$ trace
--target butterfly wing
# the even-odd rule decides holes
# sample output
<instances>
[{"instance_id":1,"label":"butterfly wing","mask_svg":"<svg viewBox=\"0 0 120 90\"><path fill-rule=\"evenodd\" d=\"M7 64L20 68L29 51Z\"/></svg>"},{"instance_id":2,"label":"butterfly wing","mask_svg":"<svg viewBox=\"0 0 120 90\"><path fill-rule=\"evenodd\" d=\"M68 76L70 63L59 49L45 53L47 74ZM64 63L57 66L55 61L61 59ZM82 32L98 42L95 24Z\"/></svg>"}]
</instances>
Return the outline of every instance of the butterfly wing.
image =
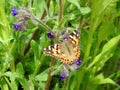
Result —
<instances>
[{"instance_id":1,"label":"butterfly wing","mask_svg":"<svg viewBox=\"0 0 120 90\"><path fill-rule=\"evenodd\" d=\"M80 34L78 30L74 30L68 37L68 39L63 41L63 45L62 43L61 48L62 55L60 57L60 61L64 63L71 64L75 61L79 59L80 55L79 44Z\"/></svg>"},{"instance_id":2,"label":"butterfly wing","mask_svg":"<svg viewBox=\"0 0 120 90\"><path fill-rule=\"evenodd\" d=\"M79 47L80 41L79 43L80 39L80 32L78 30L74 30L69 36L68 41L70 43L72 43L73 47L74 51L73 49L74 55L73 53L74 57L74 60L78 60L80 56L80 52Z\"/></svg>"},{"instance_id":3,"label":"butterfly wing","mask_svg":"<svg viewBox=\"0 0 120 90\"><path fill-rule=\"evenodd\" d=\"M80 34L81 33L77 30L75 30L69 35L68 40L68 42L72 43L74 47L75 46L79 46Z\"/></svg>"},{"instance_id":4,"label":"butterfly wing","mask_svg":"<svg viewBox=\"0 0 120 90\"><path fill-rule=\"evenodd\" d=\"M61 45L60 44L57 44L49 46L46 48L44 48L44 53L46 54L54 57L59 58L59 57L61 53Z\"/></svg>"},{"instance_id":5,"label":"butterfly wing","mask_svg":"<svg viewBox=\"0 0 120 90\"><path fill-rule=\"evenodd\" d=\"M69 35L67 40L63 40L61 43L50 46L49 46L46 48L44 48L44 53L54 57L60 59L60 60L62 63L71 64L78 59L80 55L79 46L79 40L80 36L78 31L77 30L73 30L75 31L73 32Z\"/></svg>"}]
</instances>

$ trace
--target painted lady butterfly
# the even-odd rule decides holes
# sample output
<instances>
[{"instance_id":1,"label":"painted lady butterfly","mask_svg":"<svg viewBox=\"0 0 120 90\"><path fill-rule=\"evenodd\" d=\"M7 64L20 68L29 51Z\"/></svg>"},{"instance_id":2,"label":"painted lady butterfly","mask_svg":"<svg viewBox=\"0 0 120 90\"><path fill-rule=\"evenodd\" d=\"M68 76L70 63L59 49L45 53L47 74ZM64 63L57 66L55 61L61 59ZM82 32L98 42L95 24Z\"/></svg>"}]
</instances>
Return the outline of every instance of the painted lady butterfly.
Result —
<instances>
[{"instance_id":1,"label":"painted lady butterfly","mask_svg":"<svg viewBox=\"0 0 120 90\"><path fill-rule=\"evenodd\" d=\"M46 48L44 48L44 53L51 56L59 59L62 63L67 64L71 64L75 62L75 61L79 59L80 55L79 44L80 34L78 30L74 30L71 34L68 35L67 39L65 39L61 42L60 43L49 46Z\"/></svg>"}]
</instances>

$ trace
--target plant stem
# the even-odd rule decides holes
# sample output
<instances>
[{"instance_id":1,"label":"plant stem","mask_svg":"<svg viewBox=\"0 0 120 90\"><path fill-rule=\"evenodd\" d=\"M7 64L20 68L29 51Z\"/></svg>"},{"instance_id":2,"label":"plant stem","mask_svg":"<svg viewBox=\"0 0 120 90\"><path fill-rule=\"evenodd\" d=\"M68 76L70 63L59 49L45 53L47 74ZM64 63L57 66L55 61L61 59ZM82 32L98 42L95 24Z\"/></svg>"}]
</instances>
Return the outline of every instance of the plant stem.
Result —
<instances>
[{"instance_id":1,"label":"plant stem","mask_svg":"<svg viewBox=\"0 0 120 90\"><path fill-rule=\"evenodd\" d=\"M47 82L46 83L45 90L49 90L50 83L52 78L51 74L52 72L52 68L51 68L50 69L48 73ZM55 64L53 63L55 63L55 59L51 59L50 66L51 67Z\"/></svg>"},{"instance_id":2,"label":"plant stem","mask_svg":"<svg viewBox=\"0 0 120 90\"><path fill-rule=\"evenodd\" d=\"M33 19L40 23L40 25L41 25L45 28L47 29L45 30L49 30L48 31L53 33L50 27L49 27L36 17L33 15L31 15Z\"/></svg>"},{"instance_id":3,"label":"plant stem","mask_svg":"<svg viewBox=\"0 0 120 90\"><path fill-rule=\"evenodd\" d=\"M63 8L63 0L59 0L59 12L58 21L60 24L61 19L62 20Z\"/></svg>"},{"instance_id":4,"label":"plant stem","mask_svg":"<svg viewBox=\"0 0 120 90\"><path fill-rule=\"evenodd\" d=\"M63 88L64 86L63 90L67 89L68 79L68 77L64 82L64 85Z\"/></svg>"},{"instance_id":5,"label":"plant stem","mask_svg":"<svg viewBox=\"0 0 120 90\"><path fill-rule=\"evenodd\" d=\"M82 18L78 17L80 18L79 21L78 29L80 29L82 26L83 16L80 17Z\"/></svg>"},{"instance_id":6,"label":"plant stem","mask_svg":"<svg viewBox=\"0 0 120 90\"><path fill-rule=\"evenodd\" d=\"M91 29L90 28L89 36L88 37L86 49L84 59L85 63L87 61L90 53L90 49L92 44L93 30Z\"/></svg>"},{"instance_id":7,"label":"plant stem","mask_svg":"<svg viewBox=\"0 0 120 90\"><path fill-rule=\"evenodd\" d=\"M98 21L98 18L94 19L96 18L92 18L90 23L91 23L89 32L89 36L88 37L86 49L84 59L85 63L87 61L90 53L90 51L92 44L93 36L94 32L96 29Z\"/></svg>"},{"instance_id":8,"label":"plant stem","mask_svg":"<svg viewBox=\"0 0 120 90\"><path fill-rule=\"evenodd\" d=\"M52 72L52 69L50 69L48 74L48 78L47 78L46 86L45 86L45 90L49 90L50 82L52 78L51 73ZM63 0L59 0L59 16L58 16L58 21L60 23L61 20L62 20L62 4L64 3L62 2ZM55 62L55 59L51 60L51 64L50 67L53 66ZM54 41L55 43L56 41ZM56 39L55 39L56 40Z\"/></svg>"},{"instance_id":9,"label":"plant stem","mask_svg":"<svg viewBox=\"0 0 120 90\"><path fill-rule=\"evenodd\" d=\"M44 19L44 18L47 14L45 9L41 18L41 20ZM51 0L47 0L47 6L49 9L50 3Z\"/></svg>"},{"instance_id":10,"label":"plant stem","mask_svg":"<svg viewBox=\"0 0 120 90\"><path fill-rule=\"evenodd\" d=\"M35 40L37 37L40 31L38 28L36 31L35 29L35 32L33 34L31 38L27 44L24 50L24 54L25 56L28 51L30 47L30 44L31 40Z\"/></svg>"},{"instance_id":11,"label":"plant stem","mask_svg":"<svg viewBox=\"0 0 120 90\"><path fill-rule=\"evenodd\" d=\"M6 82L11 90L12 88L12 86L10 82L7 77L4 77L5 80L3 81L7 81Z\"/></svg>"},{"instance_id":12,"label":"plant stem","mask_svg":"<svg viewBox=\"0 0 120 90\"><path fill-rule=\"evenodd\" d=\"M101 41L98 41L95 48L92 59L93 61L94 59L97 54L100 44Z\"/></svg>"}]
</instances>

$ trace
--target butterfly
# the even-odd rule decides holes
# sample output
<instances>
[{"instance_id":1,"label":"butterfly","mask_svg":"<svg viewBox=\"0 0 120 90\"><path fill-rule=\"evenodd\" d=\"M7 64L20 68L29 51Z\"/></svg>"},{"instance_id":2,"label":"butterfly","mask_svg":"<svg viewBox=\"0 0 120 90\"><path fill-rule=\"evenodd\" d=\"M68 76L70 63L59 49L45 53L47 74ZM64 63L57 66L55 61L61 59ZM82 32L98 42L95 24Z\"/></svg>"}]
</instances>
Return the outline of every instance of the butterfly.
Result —
<instances>
[{"instance_id":1,"label":"butterfly","mask_svg":"<svg viewBox=\"0 0 120 90\"><path fill-rule=\"evenodd\" d=\"M67 64L71 64L78 60L80 56L79 43L80 38L80 34L78 30L75 30L67 36L68 37L64 39L59 43L49 46L46 48L44 48L44 54L46 54L50 56L54 57L60 60L62 63Z\"/></svg>"}]
</instances>

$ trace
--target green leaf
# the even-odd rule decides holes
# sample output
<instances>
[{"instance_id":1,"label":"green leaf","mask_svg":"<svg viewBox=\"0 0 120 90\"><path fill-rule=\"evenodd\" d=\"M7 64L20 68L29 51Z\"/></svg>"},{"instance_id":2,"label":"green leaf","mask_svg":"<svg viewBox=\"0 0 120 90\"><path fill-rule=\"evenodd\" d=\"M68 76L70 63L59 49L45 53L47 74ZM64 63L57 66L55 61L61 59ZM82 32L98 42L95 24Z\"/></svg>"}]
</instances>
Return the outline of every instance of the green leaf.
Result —
<instances>
[{"instance_id":1,"label":"green leaf","mask_svg":"<svg viewBox=\"0 0 120 90\"><path fill-rule=\"evenodd\" d=\"M46 9L45 4L45 0L36 0L33 2L33 6L34 6L37 17L41 17L43 13L44 9L45 7Z\"/></svg>"},{"instance_id":2,"label":"green leaf","mask_svg":"<svg viewBox=\"0 0 120 90\"><path fill-rule=\"evenodd\" d=\"M3 6L2 1L0 1L0 33L1 31L0 36L0 41L8 39L11 37L10 26L8 21L7 16L5 13ZM9 44L9 43L10 42L6 43Z\"/></svg>"},{"instance_id":3,"label":"green leaf","mask_svg":"<svg viewBox=\"0 0 120 90\"><path fill-rule=\"evenodd\" d=\"M16 66L16 72L22 74L20 75L24 75L24 71L23 67L21 63L18 63Z\"/></svg>"},{"instance_id":4,"label":"green leaf","mask_svg":"<svg viewBox=\"0 0 120 90\"><path fill-rule=\"evenodd\" d=\"M113 31L114 30L115 30L112 22L108 21L105 21L101 27L98 32L98 41L102 41L102 40L106 39L106 37L110 35Z\"/></svg>"},{"instance_id":5,"label":"green leaf","mask_svg":"<svg viewBox=\"0 0 120 90\"><path fill-rule=\"evenodd\" d=\"M34 53L35 57L35 59L39 59L39 54L40 56L39 51L38 45L33 39L31 42L31 47Z\"/></svg>"},{"instance_id":6,"label":"green leaf","mask_svg":"<svg viewBox=\"0 0 120 90\"><path fill-rule=\"evenodd\" d=\"M30 90L29 87L29 83L28 85L29 81L28 83L25 77L17 77L17 79L22 86L24 90Z\"/></svg>"},{"instance_id":7,"label":"green leaf","mask_svg":"<svg viewBox=\"0 0 120 90\"><path fill-rule=\"evenodd\" d=\"M48 71L49 69L46 70L36 76L35 79L36 80L41 82L42 81L47 81Z\"/></svg>"},{"instance_id":8,"label":"green leaf","mask_svg":"<svg viewBox=\"0 0 120 90\"><path fill-rule=\"evenodd\" d=\"M80 9L80 5L78 1L79 0L66 0L69 2L73 4L79 9Z\"/></svg>"},{"instance_id":9,"label":"green leaf","mask_svg":"<svg viewBox=\"0 0 120 90\"><path fill-rule=\"evenodd\" d=\"M112 51L115 46L116 46L120 39L120 35L117 36L113 38L105 44L103 48L101 53L100 54L96 56L92 63L88 66L88 69L95 65L96 66L100 68L103 66L99 67L101 66L98 64L103 64L111 57ZM104 62L104 63L103 63L103 62Z\"/></svg>"},{"instance_id":10,"label":"green leaf","mask_svg":"<svg viewBox=\"0 0 120 90\"><path fill-rule=\"evenodd\" d=\"M80 11L82 14L83 15L90 13L91 9L88 7L80 7Z\"/></svg>"},{"instance_id":11,"label":"green leaf","mask_svg":"<svg viewBox=\"0 0 120 90\"><path fill-rule=\"evenodd\" d=\"M94 0L92 2L93 7L91 8L95 9L91 12L93 12L93 17L96 17L102 14L104 13L102 12L109 12L107 11L111 12L114 8L115 10L116 2L119 0L106 0L102 1Z\"/></svg>"},{"instance_id":12,"label":"green leaf","mask_svg":"<svg viewBox=\"0 0 120 90\"><path fill-rule=\"evenodd\" d=\"M4 44L4 43L0 41L0 56L4 55L4 54L7 50L7 48Z\"/></svg>"},{"instance_id":13,"label":"green leaf","mask_svg":"<svg viewBox=\"0 0 120 90\"><path fill-rule=\"evenodd\" d=\"M112 79L108 78L104 78L103 74L100 74L95 77L97 85L98 84L106 84L107 83L112 84L116 84Z\"/></svg>"},{"instance_id":14,"label":"green leaf","mask_svg":"<svg viewBox=\"0 0 120 90\"><path fill-rule=\"evenodd\" d=\"M21 84L24 89L25 90L29 90L29 87L26 80L24 76L19 73L14 72L16 73L9 72L5 72L7 73L2 74L2 76L6 76L10 78L11 82L11 86L12 90L19 90L17 89L18 87L18 82L21 83Z\"/></svg>"},{"instance_id":15,"label":"green leaf","mask_svg":"<svg viewBox=\"0 0 120 90\"><path fill-rule=\"evenodd\" d=\"M80 5L78 1L79 0L69 0L67 1L73 4L79 9L82 14L83 15L87 14L92 10L88 7L80 7ZM78 10L78 12L79 12L79 11ZM74 14L74 13L73 12L73 14Z\"/></svg>"},{"instance_id":16,"label":"green leaf","mask_svg":"<svg viewBox=\"0 0 120 90\"><path fill-rule=\"evenodd\" d=\"M11 86L11 84L6 83L5 79L1 79L3 80L0 80L0 89L3 90L9 90L9 89ZM7 78L7 80L8 80L8 79ZM8 87L8 85L9 85L9 86Z\"/></svg>"},{"instance_id":17,"label":"green leaf","mask_svg":"<svg viewBox=\"0 0 120 90\"><path fill-rule=\"evenodd\" d=\"M120 35L117 36L113 38L105 44L102 50L102 52L105 52L112 49L119 41L120 39Z\"/></svg>"},{"instance_id":18,"label":"green leaf","mask_svg":"<svg viewBox=\"0 0 120 90\"><path fill-rule=\"evenodd\" d=\"M10 78L11 82L11 86L12 90L17 90L18 86L17 88L17 84L15 80L16 76L16 73L8 72L5 73L1 75L4 76L6 76Z\"/></svg>"}]
</instances>

